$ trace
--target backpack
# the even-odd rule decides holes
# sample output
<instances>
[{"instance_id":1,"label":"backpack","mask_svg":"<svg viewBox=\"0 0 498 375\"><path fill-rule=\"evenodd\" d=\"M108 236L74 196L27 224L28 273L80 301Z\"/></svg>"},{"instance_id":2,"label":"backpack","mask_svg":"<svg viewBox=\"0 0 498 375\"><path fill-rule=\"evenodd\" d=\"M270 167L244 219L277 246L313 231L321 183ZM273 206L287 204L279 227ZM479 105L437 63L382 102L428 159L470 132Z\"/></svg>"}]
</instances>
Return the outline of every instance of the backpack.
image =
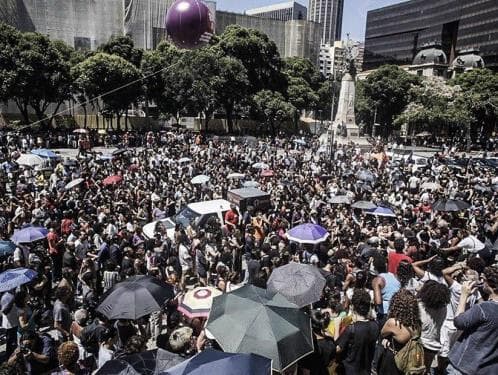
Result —
<instances>
[{"instance_id":1,"label":"backpack","mask_svg":"<svg viewBox=\"0 0 498 375\"><path fill-rule=\"evenodd\" d=\"M410 332L412 335L411 339L405 344L403 348L396 353L394 357L397 368L404 374L409 375L424 374L426 369L424 362L424 350L420 338L420 333L418 332L413 334L410 329Z\"/></svg>"}]
</instances>

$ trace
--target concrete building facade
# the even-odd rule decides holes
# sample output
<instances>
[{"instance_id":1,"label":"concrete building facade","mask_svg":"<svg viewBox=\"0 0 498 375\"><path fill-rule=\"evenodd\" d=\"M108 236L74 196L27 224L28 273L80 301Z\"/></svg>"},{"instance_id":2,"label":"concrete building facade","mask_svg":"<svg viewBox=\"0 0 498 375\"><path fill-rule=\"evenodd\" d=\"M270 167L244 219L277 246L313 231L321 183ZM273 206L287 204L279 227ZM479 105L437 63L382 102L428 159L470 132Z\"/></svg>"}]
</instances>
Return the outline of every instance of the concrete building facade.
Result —
<instances>
[{"instance_id":1,"label":"concrete building facade","mask_svg":"<svg viewBox=\"0 0 498 375\"><path fill-rule=\"evenodd\" d=\"M269 5L268 6L250 9L245 11L245 14L248 15L260 17L285 21L294 20L307 20L307 8L304 6L294 1L275 4Z\"/></svg>"},{"instance_id":2,"label":"concrete building facade","mask_svg":"<svg viewBox=\"0 0 498 375\"><path fill-rule=\"evenodd\" d=\"M333 45L334 41L341 40L342 32L342 22L343 16L344 0L309 0L308 13L308 20L322 24L322 32L321 43L326 44Z\"/></svg>"},{"instance_id":3,"label":"concrete building facade","mask_svg":"<svg viewBox=\"0 0 498 375\"><path fill-rule=\"evenodd\" d=\"M428 43L438 43L447 57L448 63L452 64L460 51L478 48L487 67L498 70L498 0L411 0L397 4L369 11L367 17L365 41L365 53L364 70L371 70L387 63L401 65L410 65L422 47Z\"/></svg>"}]
</instances>

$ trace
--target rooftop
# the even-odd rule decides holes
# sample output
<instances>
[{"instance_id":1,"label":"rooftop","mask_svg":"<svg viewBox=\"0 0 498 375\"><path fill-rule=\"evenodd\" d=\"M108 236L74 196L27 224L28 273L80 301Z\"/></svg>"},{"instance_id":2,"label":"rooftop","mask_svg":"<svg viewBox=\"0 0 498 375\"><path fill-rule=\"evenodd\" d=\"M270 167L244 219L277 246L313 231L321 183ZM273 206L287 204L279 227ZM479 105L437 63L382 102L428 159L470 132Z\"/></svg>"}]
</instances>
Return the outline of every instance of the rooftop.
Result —
<instances>
[{"instance_id":1,"label":"rooftop","mask_svg":"<svg viewBox=\"0 0 498 375\"><path fill-rule=\"evenodd\" d=\"M296 1L287 1L289 2L284 2L270 5L262 7L254 8L246 10L245 13L248 15L253 15L268 12L284 9L293 8L295 3L296 4L303 7L305 7L300 4L295 2Z\"/></svg>"}]
</instances>

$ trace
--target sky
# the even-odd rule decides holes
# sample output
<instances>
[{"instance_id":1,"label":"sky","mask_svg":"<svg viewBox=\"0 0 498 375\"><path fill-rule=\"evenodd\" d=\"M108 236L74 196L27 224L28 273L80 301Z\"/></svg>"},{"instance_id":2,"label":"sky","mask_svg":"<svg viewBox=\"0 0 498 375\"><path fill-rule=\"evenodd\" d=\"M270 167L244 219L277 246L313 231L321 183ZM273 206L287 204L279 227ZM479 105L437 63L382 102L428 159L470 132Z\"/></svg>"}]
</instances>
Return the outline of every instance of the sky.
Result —
<instances>
[{"instance_id":1,"label":"sky","mask_svg":"<svg viewBox=\"0 0 498 375\"><path fill-rule=\"evenodd\" d=\"M349 32L351 39L360 41L364 40L365 27L367 11L376 8L402 2L402 0L345 0L343 19L343 25L342 36L344 40ZM242 12L247 9L283 2L287 0L216 0L218 10L224 10L236 12ZM308 7L308 0L298 0L296 1Z\"/></svg>"}]
</instances>

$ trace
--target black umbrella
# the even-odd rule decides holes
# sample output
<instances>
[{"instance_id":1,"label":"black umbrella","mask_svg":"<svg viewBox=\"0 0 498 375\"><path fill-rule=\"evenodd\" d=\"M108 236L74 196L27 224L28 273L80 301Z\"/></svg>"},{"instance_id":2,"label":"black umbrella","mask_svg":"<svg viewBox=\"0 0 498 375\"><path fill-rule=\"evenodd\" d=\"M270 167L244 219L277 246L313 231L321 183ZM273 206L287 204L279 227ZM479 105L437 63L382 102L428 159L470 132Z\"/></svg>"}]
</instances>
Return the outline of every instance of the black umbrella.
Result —
<instances>
[{"instance_id":1,"label":"black umbrella","mask_svg":"<svg viewBox=\"0 0 498 375\"><path fill-rule=\"evenodd\" d=\"M121 149L118 149L112 152L113 157L114 156L117 156L127 153L129 150L125 148Z\"/></svg>"},{"instance_id":2,"label":"black umbrella","mask_svg":"<svg viewBox=\"0 0 498 375\"><path fill-rule=\"evenodd\" d=\"M277 371L283 371L302 358L313 352L313 344L310 318L280 294L275 294L263 289L248 285L229 293L214 298L206 329L213 335L218 343L225 352L240 353L252 353L261 355L273 360L273 369Z\"/></svg>"},{"instance_id":3,"label":"black umbrella","mask_svg":"<svg viewBox=\"0 0 498 375\"><path fill-rule=\"evenodd\" d=\"M452 211L455 212L464 210L470 208L470 204L462 200L444 199L439 199L433 206L433 210L438 211L448 212Z\"/></svg>"},{"instance_id":4,"label":"black umbrella","mask_svg":"<svg viewBox=\"0 0 498 375\"><path fill-rule=\"evenodd\" d=\"M160 349L155 349L135 354L124 356L118 359L108 361L97 371L95 375L152 375L157 374L181 363L186 359L176 354Z\"/></svg>"},{"instance_id":5,"label":"black umbrella","mask_svg":"<svg viewBox=\"0 0 498 375\"><path fill-rule=\"evenodd\" d=\"M165 302L174 297L174 292L172 286L156 278L148 276L135 276L117 284L105 293L97 310L109 319L128 319L135 320L152 313L161 309Z\"/></svg>"},{"instance_id":6,"label":"black umbrella","mask_svg":"<svg viewBox=\"0 0 498 375\"><path fill-rule=\"evenodd\" d=\"M306 264L292 262L276 269L272 273L267 283L267 288L269 292L279 293L285 296L290 302L295 304L299 307L303 307L319 300L326 282L324 278L316 267Z\"/></svg>"}]
</instances>

